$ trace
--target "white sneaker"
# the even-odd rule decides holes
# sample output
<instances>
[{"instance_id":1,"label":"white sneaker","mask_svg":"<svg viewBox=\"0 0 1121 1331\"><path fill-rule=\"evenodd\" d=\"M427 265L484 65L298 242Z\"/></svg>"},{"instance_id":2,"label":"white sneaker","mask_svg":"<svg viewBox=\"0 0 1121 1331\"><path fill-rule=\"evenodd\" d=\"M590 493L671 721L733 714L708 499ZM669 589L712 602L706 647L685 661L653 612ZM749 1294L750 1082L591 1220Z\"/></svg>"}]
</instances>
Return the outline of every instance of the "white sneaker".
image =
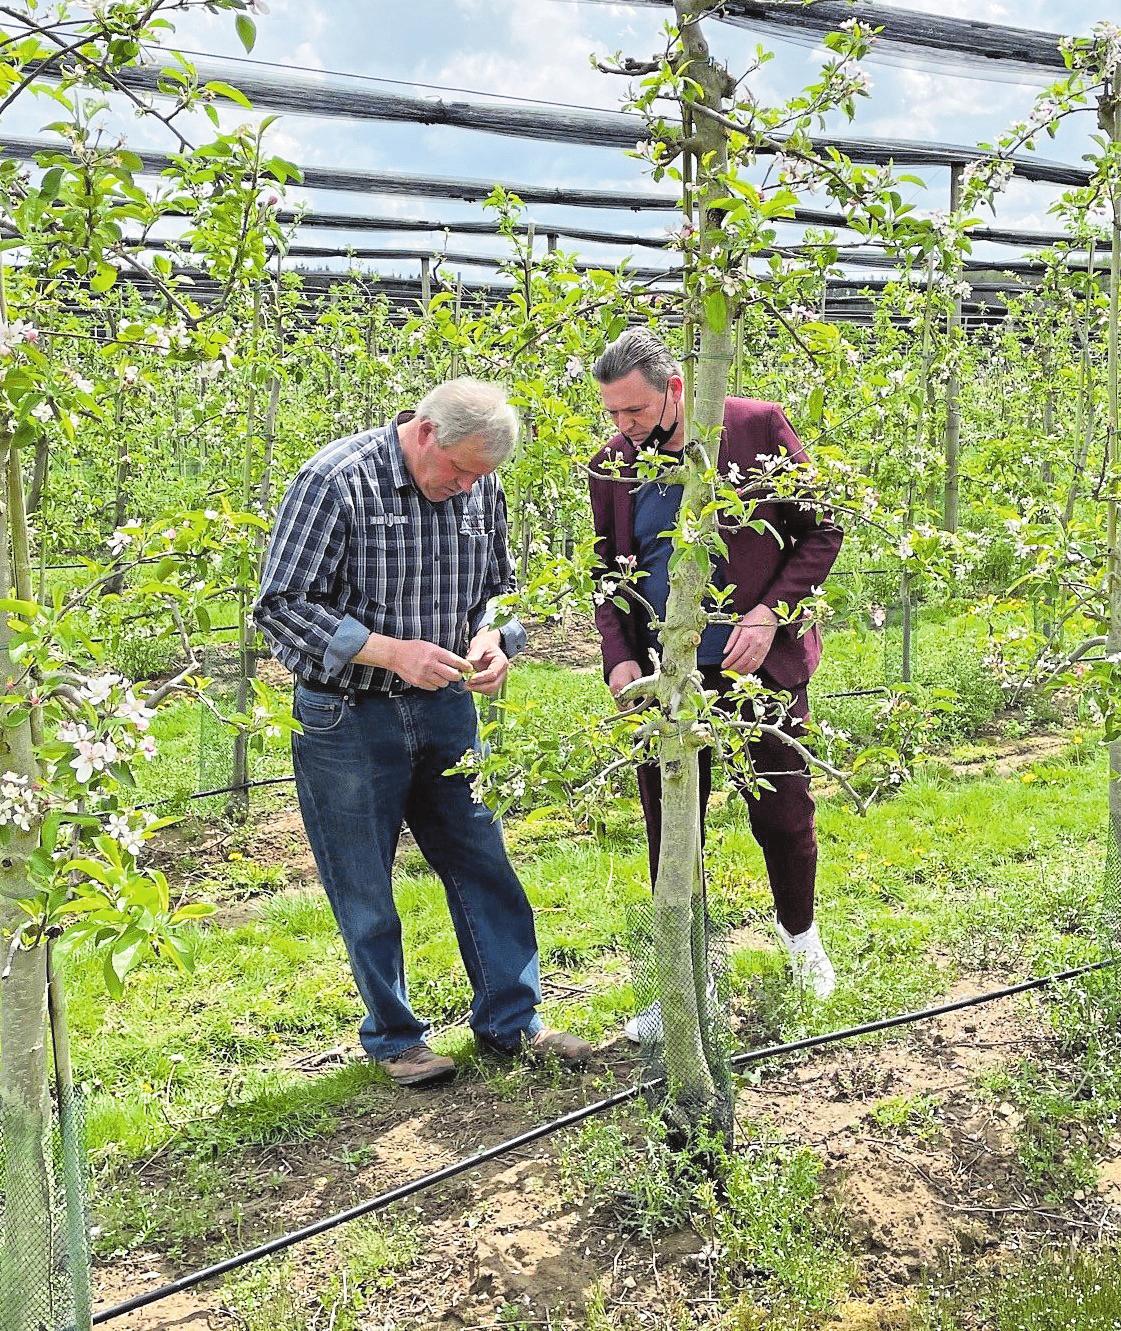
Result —
<instances>
[{"instance_id":1,"label":"white sneaker","mask_svg":"<svg viewBox=\"0 0 1121 1331\"><path fill-rule=\"evenodd\" d=\"M664 1034L660 1001L655 1001L652 1005L642 1010L625 1022L624 1035L629 1042L636 1044L651 1044L659 1042L663 1039Z\"/></svg>"},{"instance_id":2,"label":"white sneaker","mask_svg":"<svg viewBox=\"0 0 1121 1331\"><path fill-rule=\"evenodd\" d=\"M816 922L801 934L793 935L786 930L776 916L774 920L775 929L789 956L794 980L801 987L807 987L818 1000L824 1000L831 996L836 986L835 972L822 943Z\"/></svg>"},{"instance_id":3,"label":"white sneaker","mask_svg":"<svg viewBox=\"0 0 1121 1331\"><path fill-rule=\"evenodd\" d=\"M631 1043L645 1045L659 1043L665 1038L660 1001L656 1001L648 1007L639 1011L636 1015L625 1022L624 1029L624 1037ZM715 981L710 978L708 986L708 997L710 1005L715 1007L719 1001Z\"/></svg>"}]
</instances>

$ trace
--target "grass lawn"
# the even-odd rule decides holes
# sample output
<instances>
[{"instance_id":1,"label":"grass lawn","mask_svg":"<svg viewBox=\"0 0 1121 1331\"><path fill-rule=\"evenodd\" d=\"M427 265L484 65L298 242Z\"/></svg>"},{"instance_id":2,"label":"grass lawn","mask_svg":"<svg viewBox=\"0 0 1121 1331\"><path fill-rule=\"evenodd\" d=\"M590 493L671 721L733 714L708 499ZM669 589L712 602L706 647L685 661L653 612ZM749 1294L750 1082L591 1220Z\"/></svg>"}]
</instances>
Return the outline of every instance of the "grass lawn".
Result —
<instances>
[{"instance_id":1,"label":"grass lawn","mask_svg":"<svg viewBox=\"0 0 1121 1331\"><path fill-rule=\"evenodd\" d=\"M96 1170L97 1252L104 1258L147 1247L174 1257L239 1247L240 1201L229 1181L246 1153L317 1146L355 1113L382 1114L394 1093L377 1070L358 1060L307 1075L301 1061L354 1042L361 1011L340 939L321 890L258 833L291 817L292 787L255 792L251 822L203 852L215 825L185 825L171 880L220 903L219 914L197 929L198 969L188 977L154 965L136 972L119 1004L106 998L97 967L79 955L68 972L76 1076L85 1087L89 1151ZM950 757L985 758L987 742L951 731L942 752L911 784L861 818L835 793L819 797L819 917L840 981L829 1004L799 1006L770 933L770 894L742 801L718 790L709 817L708 868L711 901L726 933L740 1048L873 1019L933 1001L963 976L980 988L1090 959L1100 951L1107 771L1103 752L1082 733L1011 776L956 773ZM642 821L633 795L611 812L599 837L576 829L563 817L507 821L507 842L535 906L545 982L544 1017L605 1045L633 1008L631 934L649 899ZM731 1171L745 1215L755 1216L755 1238L713 1215L714 1234L750 1268L754 1243L778 1244L769 1224L786 1234L768 1267L824 1310L849 1280L843 1247L816 1213L821 1161L811 1151L789 1156L762 1146ZM434 1044L487 1084L494 1101L525 1099L527 1083L479 1070L464 1018L470 996L440 887L413 848L400 854L396 880L414 1006L435 1024ZM1025 1123L1024 1176L1064 1197L1093 1177L1093 1160L1066 1130L1088 1112L1048 1067L1013 1061L991 1077L987 1092L1016 1104ZM569 726L578 709L605 713L610 705L598 675L527 663L512 676L511 699L546 734ZM168 799L189 792L199 771L199 712L184 704L160 715L160 757L142 773L147 799ZM227 1298L246 1327L300 1326L294 1269L280 1266L233 1280ZM409 1268L419 1240L406 1215L384 1228L356 1229L341 1250L380 1285ZM627 1136L606 1125L580 1145L589 1176L631 1170ZM931 1297L908 1313L907 1331L962 1331L972 1326L964 1303ZM1121 1081L1110 1068L1093 1070L1100 1132L1121 1102ZM856 635L834 657L832 687L852 683L864 642ZM928 1102L906 1101L883 1109L885 1130L931 1118ZM995 1309L1027 1308L1010 1276L982 1293ZM165 1196L143 1184L151 1160L171 1169L176 1188ZM281 774L289 768L286 747L275 744L255 774ZM821 1262L791 1266L783 1253L821 1242ZM1023 1314L1022 1331L1057 1331L1058 1325ZM663 1161L662 1197L682 1184ZM1098 1269L1092 1256L1081 1267L1089 1289ZM547 1084L534 1116L550 1116ZM649 1186L652 1154L639 1170ZM791 1206L802 1219L783 1229Z\"/></svg>"}]
</instances>

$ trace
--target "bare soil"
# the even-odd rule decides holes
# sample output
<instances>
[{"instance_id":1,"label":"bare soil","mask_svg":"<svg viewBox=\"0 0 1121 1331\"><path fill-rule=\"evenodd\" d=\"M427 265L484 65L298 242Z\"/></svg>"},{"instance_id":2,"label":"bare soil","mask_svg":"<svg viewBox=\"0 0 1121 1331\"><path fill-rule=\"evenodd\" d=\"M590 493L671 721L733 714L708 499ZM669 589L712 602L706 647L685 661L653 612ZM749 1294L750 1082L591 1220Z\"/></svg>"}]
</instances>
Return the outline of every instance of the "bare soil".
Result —
<instances>
[{"instance_id":1,"label":"bare soil","mask_svg":"<svg viewBox=\"0 0 1121 1331\"><path fill-rule=\"evenodd\" d=\"M760 1084L741 1088L736 1116L792 1145L809 1146L824 1159L824 1203L836 1210L858 1262L857 1297L840 1310L838 1325L855 1330L896 1326L908 1293L947 1256L983 1262L1018 1251L1032 1236L1108 1231L1121 1214L1121 1156L1103 1169L1100 1191L1063 1213L1032 1205L1024 1191L1014 1146L1015 1112L978 1089L978 1076L1040 1046L1046 1038L1031 1000L1005 1000L927 1021L879 1044L849 1043L762 1067ZM573 1200L560 1185L560 1158L573 1147L569 1130L420 1194L405 1205L422 1234L419 1255L407 1275L381 1293L362 1324L377 1328L490 1327L504 1306L519 1302L528 1321L552 1316L554 1327L583 1326L582 1310L593 1292L602 1290L610 1306L629 1306L642 1326L666 1327L675 1309L689 1305L700 1328L715 1320L713 1273L701 1236L689 1229L652 1242L621 1233L609 1207ZM641 1071L637 1054L620 1040L600 1050L596 1067L558 1080L536 1070L519 1073L513 1091L467 1073L450 1085L417 1092L372 1085L330 1137L249 1152L229 1161L230 1195L240 1203L237 1233L217 1233L183 1258L186 1267L206 1263L218 1248L250 1245L433 1171L604 1094L604 1085L629 1085ZM241 1325L211 1285L117 1321L123 1331L214 1331ZM177 1274L156 1253L138 1253L98 1274L98 1296L109 1303ZM932 1123L922 1134L882 1127L870 1113L879 1100L920 1095L933 1098ZM319 1284L333 1263L331 1245L293 1249L297 1286ZM995 987L1001 978L988 975L965 978L946 996L951 999ZM158 1163L145 1173L147 1188L175 1188L175 1165Z\"/></svg>"}]
</instances>

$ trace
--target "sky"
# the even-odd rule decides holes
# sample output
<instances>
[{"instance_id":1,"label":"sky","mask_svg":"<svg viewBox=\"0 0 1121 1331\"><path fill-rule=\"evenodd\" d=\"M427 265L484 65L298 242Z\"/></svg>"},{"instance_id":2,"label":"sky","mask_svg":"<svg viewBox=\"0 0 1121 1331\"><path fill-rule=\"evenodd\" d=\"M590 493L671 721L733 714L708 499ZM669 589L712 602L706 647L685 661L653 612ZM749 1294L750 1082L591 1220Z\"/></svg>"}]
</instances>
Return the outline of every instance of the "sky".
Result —
<instances>
[{"instance_id":1,"label":"sky","mask_svg":"<svg viewBox=\"0 0 1121 1331\"><path fill-rule=\"evenodd\" d=\"M598 0L267 0L252 58L295 68L310 77L342 74L468 90L479 100L513 96L619 110L625 98L628 80L596 71L590 60L620 53L647 59L665 44L660 28L672 10ZM491 181L664 193L669 183L654 184L641 162L618 149L531 141L453 128L283 115L268 133L272 150L300 164L466 177ZM920 63L885 53L864 63L873 85L850 127L836 126L836 132L968 144L991 140L1027 113L1047 77L1011 71L999 79L924 56ZM775 55L750 82L759 100L782 101L813 80L823 55L819 48L709 20L708 43L735 74L744 69L760 41ZM1087 33L1099 18L1121 22L1121 0L938 0L938 12L1050 32ZM450 221L485 216L479 205L410 198L296 190L289 196L327 210ZM245 56L230 15L199 11L178 18L175 45L208 58ZM536 206L528 211L535 220L634 233L662 234L673 215ZM1000 201L1001 226L1054 228L1047 211L1058 187L1015 180ZM1077 164L1095 127L1089 111L1064 124L1056 141L1039 140L1039 155ZM135 147L170 148L167 131L154 120L138 121L123 104L114 104L105 119ZM436 238L406 233L305 233L301 242L422 248ZM25 100L5 114L5 133L34 135L53 117L49 103ZM949 172L939 168L910 169L926 182L905 192L924 209L946 208ZM458 237L451 246L474 253L499 253L503 243L483 237ZM563 246L595 261L627 251L568 241ZM416 263L379 260L364 267L415 275ZM232 105L222 115L229 126L253 117ZM935 9L931 0L893 0L900 8ZM438 98L436 89L400 86L403 93ZM639 262L658 262L650 250L638 250ZM486 277L483 270L463 268L466 279ZM266 68L251 72L283 77L284 71ZM236 84L238 67L230 65L226 77ZM365 83L366 88L392 89L395 84ZM445 97L463 101L465 92L446 92Z\"/></svg>"}]
</instances>

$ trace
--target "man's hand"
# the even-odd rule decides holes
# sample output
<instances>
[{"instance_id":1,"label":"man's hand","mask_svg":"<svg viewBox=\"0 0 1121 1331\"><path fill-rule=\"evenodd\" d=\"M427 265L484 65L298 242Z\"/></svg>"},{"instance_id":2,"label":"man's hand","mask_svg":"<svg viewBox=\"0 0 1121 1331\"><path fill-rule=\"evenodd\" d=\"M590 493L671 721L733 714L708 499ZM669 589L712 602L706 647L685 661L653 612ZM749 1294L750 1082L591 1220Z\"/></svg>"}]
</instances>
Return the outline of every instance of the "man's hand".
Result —
<instances>
[{"instance_id":1,"label":"man's hand","mask_svg":"<svg viewBox=\"0 0 1121 1331\"><path fill-rule=\"evenodd\" d=\"M469 665L468 661L437 645L422 639L394 641L384 667L399 675L408 684L430 691L436 691L462 678Z\"/></svg>"},{"instance_id":2,"label":"man's hand","mask_svg":"<svg viewBox=\"0 0 1121 1331\"><path fill-rule=\"evenodd\" d=\"M466 681L468 690L494 697L501 689L510 667L509 659L502 650L500 633L494 629L484 629L475 634L468 648L467 661L474 672Z\"/></svg>"},{"instance_id":3,"label":"man's hand","mask_svg":"<svg viewBox=\"0 0 1121 1331\"><path fill-rule=\"evenodd\" d=\"M620 708L630 705L624 700L620 701L619 694L626 686L643 677L643 673L638 661L628 660L620 663L613 668L608 679L608 687Z\"/></svg>"},{"instance_id":4,"label":"man's hand","mask_svg":"<svg viewBox=\"0 0 1121 1331\"><path fill-rule=\"evenodd\" d=\"M749 612L741 623L735 627L730 636L722 665L723 670L739 674L754 673L761 667L771 649L779 621L774 612L764 605L758 605Z\"/></svg>"}]
</instances>

